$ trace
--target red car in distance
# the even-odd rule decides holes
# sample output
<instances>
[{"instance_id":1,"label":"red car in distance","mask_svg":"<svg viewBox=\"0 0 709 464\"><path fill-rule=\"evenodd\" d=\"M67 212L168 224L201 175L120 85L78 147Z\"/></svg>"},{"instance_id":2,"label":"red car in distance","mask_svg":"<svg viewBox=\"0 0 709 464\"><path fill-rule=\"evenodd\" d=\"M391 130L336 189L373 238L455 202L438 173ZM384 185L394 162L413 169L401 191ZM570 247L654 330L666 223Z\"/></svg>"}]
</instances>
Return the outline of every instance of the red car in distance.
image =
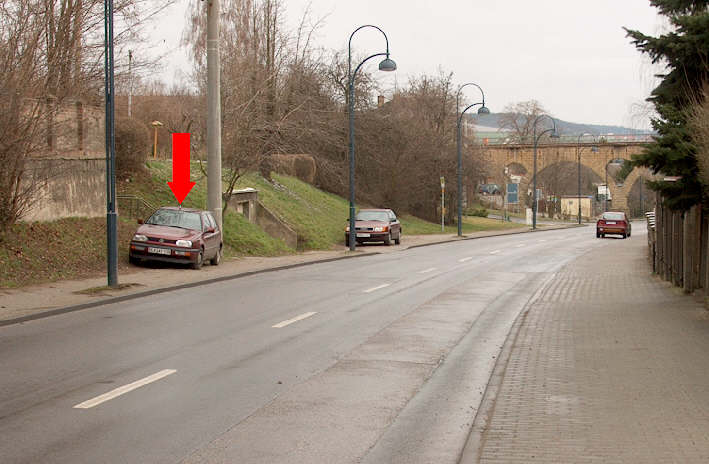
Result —
<instances>
[{"instance_id":1,"label":"red car in distance","mask_svg":"<svg viewBox=\"0 0 709 464\"><path fill-rule=\"evenodd\" d=\"M631 236L631 224L624 212L606 212L597 220L596 237L599 238L604 237L608 234L612 234L621 235L623 239Z\"/></svg>"},{"instance_id":2,"label":"red car in distance","mask_svg":"<svg viewBox=\"0 0 709 464\"><path fill-rule=\"evenodd\" d=\"M163 207L154 212L145 222L138 220L140 225L130 242L129 260L133 265L147 260L189 264L195 269L199 269L205 260L210 260L211 265L218 265L221 260L223 243L221 232L212 215L209 211L194 209L174 207Z\"/></svg>"}]
</instances>

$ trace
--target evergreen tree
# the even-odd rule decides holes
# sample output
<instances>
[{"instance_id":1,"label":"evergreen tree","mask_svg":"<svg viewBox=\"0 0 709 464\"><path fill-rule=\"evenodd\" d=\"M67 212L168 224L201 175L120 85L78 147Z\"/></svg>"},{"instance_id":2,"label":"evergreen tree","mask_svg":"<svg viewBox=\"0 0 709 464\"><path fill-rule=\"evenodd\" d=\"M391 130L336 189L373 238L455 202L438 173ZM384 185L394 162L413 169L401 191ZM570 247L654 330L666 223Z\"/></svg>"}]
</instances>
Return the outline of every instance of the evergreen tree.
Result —
<instances>
[{"instance_id":1,"label":"evergreen tree","mask_svg":"<svg viewBox=\"0 0 709 464\"><path fill-rule=\"evenodd\" d=\"M688 123L688 108L701 98L701 89L709 74L709 0L650 0L651 5L658 8L660 14L667 17L671 25L671 32L656 37L648 36L640 32L626 29L627 35L641 52L648 54L653 63L665 64L667 72L657 76L663 79L648 99L655 107L658 117L652 119L652 124L658 135L655 142L646 149L643 154L634 157L634 165L645 166L669 176L682 176L678 182L652 182L651 187L661 192L667 199L668 207L675 209L684 210L702 201L702 187L697 174L696 147L691 138Z\"/></svg>"}]
</instances>

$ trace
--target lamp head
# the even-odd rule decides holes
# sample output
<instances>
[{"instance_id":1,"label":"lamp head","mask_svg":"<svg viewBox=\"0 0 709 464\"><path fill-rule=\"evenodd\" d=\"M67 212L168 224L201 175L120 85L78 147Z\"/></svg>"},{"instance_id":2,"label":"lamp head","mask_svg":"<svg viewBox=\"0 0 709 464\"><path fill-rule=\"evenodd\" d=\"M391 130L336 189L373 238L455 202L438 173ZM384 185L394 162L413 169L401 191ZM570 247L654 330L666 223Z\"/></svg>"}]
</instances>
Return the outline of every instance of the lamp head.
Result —
<instances>
[{"instance_id":1,"label":"lamp head","mask_svg":"<svg viewBox=\"0 0 709 464\"><path fill-rule=\"evenodd\" d=\"M555 128L550 135L550 138L555 139L559 139L560 137L560 136L557 130Z\"/></svg>"},{"instance_id":2,"label":"lamp head","mask_svg":"<svg viewBox=\"0 0 709 464\"><path fill-rule=\"evenodd\" d=\"M485 106L483 105L478 109L477 113L481 115L486 114L490 114L490 110Z\"/></svg>"},{"instance_id":3,"label":"lamp head","mask_svg":"<svg viewBox=\"0 0 709 464\"><path fill-rule=\"evenodd\" d=\"M379 63L379 70L382 71L389 72L394 71L398 68L395 62L387 56L387 58L386 58Z\"/></svg>"}]
</instances>

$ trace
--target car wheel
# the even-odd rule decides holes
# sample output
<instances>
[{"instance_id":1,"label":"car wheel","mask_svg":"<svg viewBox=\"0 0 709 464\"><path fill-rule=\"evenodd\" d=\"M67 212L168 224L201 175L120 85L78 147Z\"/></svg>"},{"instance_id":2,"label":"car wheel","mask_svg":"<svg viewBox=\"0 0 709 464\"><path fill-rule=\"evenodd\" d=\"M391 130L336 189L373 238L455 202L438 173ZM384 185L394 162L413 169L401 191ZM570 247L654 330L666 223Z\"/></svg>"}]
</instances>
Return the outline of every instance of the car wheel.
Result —
<instances>
[{"instance_id":1,"label":"car wheel","mask_svg":"<svg viewBox=\"0 0 709 464\"><path fill-rule=\"evenodd\" d=\"M391 245L392 240L391 233L390 231L389 233L384 240L384 244L388 246Z\"/></svg>"},{"instance_id":2,"label":"car wheel","mask_svg":"<svg viewBox=\"0 0 709 464\"><path fill-rule=\"evenodd\" d=\"M400 234L398 234L396 239L395 240L395 244L398 245L401 243L401 232L398 233Z\"/></svg>"},{"instance_id":3,"label":"car wheel","mask_svg":"<svg viewBox=\"0 0 709 464\"><path fill-rule=\"evenodd\" d=\"M597 230L596 235L596 237L599 238L601 237L600 231L599 233Z\"/></svg>"},{"instance_id":4,"label":"car wheel","mask_svg":"<svg viewBox=\"0 0 709 464\"><path fill-rule=\"evenodd\" d=\"M200 249L199 255L198 253L197 261L192 263L191 265L192 269L198 270L202 267L203 263L204 255L204 251Z\"/></svg>"},{"instance_id":5,"label":"car wheel","mask_svg":"<svg viewBox=\"0 0 709 464\"><path fill-rule=\"evenodd\" d=\"M210 261L210 264L215 266L220 264L222 255L222 247L220 246L215 255Z\"/></svg>"},{"instance_id":6,"label":"car wheel","mask_svg":"<svg viewBox=\"0 0 709 464\"><path fill-rule=\"evenodd\" d=\"M605 238L605 234L602 233L601 236L601 238Z\"/></svg>"},{"instance_id":7,"label":"car wheel","mask_svg":"<svg viewBox=\"0 0 709 464\"><path fill-rule=\"evenodd\" d=\"M129 263L136 266L140 264L141 263L141 259L136 257L130 256L129 257Z\"/></svg>"},{"instance_id":8,"label":"car wheel","mask_svg":"<svg viewBox=\"0 0 709 464\"><path fill-rule=\"evenodd\" d=\"M626 233L623 233L622 236L623 239L626 239L627 235Z\"/></svg>"}]
</instances>

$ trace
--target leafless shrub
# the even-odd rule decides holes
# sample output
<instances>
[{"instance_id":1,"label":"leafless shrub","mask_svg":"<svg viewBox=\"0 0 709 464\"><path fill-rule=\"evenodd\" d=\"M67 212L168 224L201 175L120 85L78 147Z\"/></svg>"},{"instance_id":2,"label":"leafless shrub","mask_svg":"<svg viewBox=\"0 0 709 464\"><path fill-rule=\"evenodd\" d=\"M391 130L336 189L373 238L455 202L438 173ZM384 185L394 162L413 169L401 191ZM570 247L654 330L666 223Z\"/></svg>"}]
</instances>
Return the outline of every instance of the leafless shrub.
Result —
<instances>
[{"instance_id":1,"label":"leafless shrub","mask_svg":"<svg viewBox=\"0 0 709 464\"><path fill-rule=\"evenodd\" d=\"M696 156L699 170L699 175L700 181L705 185L705 191L709 192L709 83L704 88L702 94L702 98L698 99L701 103L695 104L690 111L690 123L693 130L692 136L698 148Z\"/></svg>"},{"instance_id":2,"label":"leafless shrub","mask_svg":"<svg viewBox=\"0 0 709 464\"><path fill-rule=\"evenodd\" d=\"M150 147L150 134L145 124L135 119L123 118L116 119L115 129L116 133L116 175L120 178L129 178L134 174L142 173L145 169L145 163Z\"/></svg>"}]
</instances>

